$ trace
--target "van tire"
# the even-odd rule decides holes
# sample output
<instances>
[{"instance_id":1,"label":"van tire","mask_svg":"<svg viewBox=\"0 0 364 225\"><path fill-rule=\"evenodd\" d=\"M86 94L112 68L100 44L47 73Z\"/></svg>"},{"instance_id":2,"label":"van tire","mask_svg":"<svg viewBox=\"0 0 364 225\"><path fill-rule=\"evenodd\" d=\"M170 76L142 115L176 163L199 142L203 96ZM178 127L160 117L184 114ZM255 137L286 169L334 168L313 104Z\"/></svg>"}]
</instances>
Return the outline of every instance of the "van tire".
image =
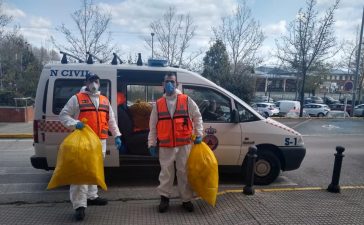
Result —
<instances>
[{"instance_id":1,"label":"van tire","mask_svg":"<svg viewBox=\"0 0 364 225\"><path fill-rule=\"evenodd\" d=\"M264 112L264 113L267 119L269 117L269 113L268 112Z\"/></svg>"},{"instance_id":2,"label":"van tire","mask_svg":"<svg viewBox=\"0 0 364 225\"><path fill-rule=\"evenodd\" d=\"M254 183L256 185L268 185L274 181L275 181L278 176L279 176L281 168L281 164L279 159L273 152L265 150L258 150L258 157L257 157L255 166Z\"/></svg>"},{"instance_id":3,"label":"van tire","mask_svg":"<svg viewBox=\"0 0 364 225\"><path fill-rule=\"evenodd\" d=\"M318 116L319 117L323 117L326 116L322 113L318 113L317 117Z\"/></svg>"}]
</instances>

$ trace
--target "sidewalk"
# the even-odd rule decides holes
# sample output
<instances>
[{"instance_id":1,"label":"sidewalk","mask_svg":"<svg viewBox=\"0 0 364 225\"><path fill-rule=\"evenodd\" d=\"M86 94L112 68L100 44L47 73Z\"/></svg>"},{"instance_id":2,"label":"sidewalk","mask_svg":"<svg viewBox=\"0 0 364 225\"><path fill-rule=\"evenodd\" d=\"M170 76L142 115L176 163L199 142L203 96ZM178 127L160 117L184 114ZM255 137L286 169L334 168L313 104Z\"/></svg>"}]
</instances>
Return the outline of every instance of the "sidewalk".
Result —
<instances>
[{"instance_id":1,"label":"sidewalk","mask_svg":"<svg viewBox=\"0 0 364 225\"><path fill-rule=\"evenodd\" d=\"M177 224L214 224L218 225L227 224L323 224L364 224L364 187L353 187L347 189L343 189L341 194L335 194L322 190L281 191L277 190L271 191L262 191L258 189L255 195L247 196L238 191L225 192L219 195L215 209L199 199L194 201L195 209L194 213L185 212L180 205L180 201L176 199L171 200L169 211L163 214L157 212L158 199L145 200L111 200L107 206L91 206L87 208L85 220L79 224L144 224L148 225ZM58 203L22 204L0 205L0 212L2 216L0 224L75 224L71 203Z\"/></svg>"},{"instance_id":2,"label":"sidewalk","mask_svg":"<svg viewBox=\"0 0 364 225\"><path fill-rule=\"evenodd\" d=\"M28 122L30 123L0 123L0 138L32 138L33 136L33 122Z\"/></svg>"}]
</instances>

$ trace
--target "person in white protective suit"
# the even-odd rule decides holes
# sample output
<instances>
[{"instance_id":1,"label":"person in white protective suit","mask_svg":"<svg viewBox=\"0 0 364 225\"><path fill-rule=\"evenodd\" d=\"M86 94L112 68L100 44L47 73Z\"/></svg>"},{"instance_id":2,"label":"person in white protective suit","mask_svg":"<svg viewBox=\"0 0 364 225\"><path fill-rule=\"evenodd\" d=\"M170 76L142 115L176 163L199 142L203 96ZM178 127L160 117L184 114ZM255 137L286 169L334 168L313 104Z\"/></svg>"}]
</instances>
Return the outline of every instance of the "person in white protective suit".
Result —
<instances>
[{"instance_id":1,"label":"person in white protective suit","mask_svg":"<svg viewBox=\"0 0 364 225\"><path fill-rule=\"evenodd\" d=\"M187 162L191 148L191 135L194 134L196 135L195 143L201 143L203 133L202 118L198 106L191 98L186 95L181 93L176 87L178 86L176 75L172 73L167 73L164 78L163 86L165 90L165 94L157 101L152 110L150 120L150 130L148 138L148 145L151 156L157 156L158 152L157 145L159 145L159 160L161 167L159 178L160 185L156 188L161 197L159 208L159 212L163 213L167 211L169 207L169 199L172 193L173 184L175 175L174 161L176 164L178 189L182 202L182 207L189 212L193 212L194 208L191 200L193 196L193 192L188 184L187 173Z\"/></svg>"},{"instance_id":2,"label":"person in white protective suit","mask_svg":"<svg viewBox=\"0 0 364 225\"><path fill-rule=\"evenodd\" d=\"M115 143L119 151L122 153L125 149L120 138L121 134L117 125L113 110L106 96L101 95L99 90L100 84L98 75L92 74L88 74L86 77L86 88L82 88L78 94L72 96L59 114L59 119L64 126L70 129L81 129L85 126L80 120L85 117L88 121L87 123L99 137L101 142L103 155L105 158L106 146L106 140L108 137L108 131L110 131L115 138ZM85 210L88 205L107 205L107 200L98 196L98 190L97 185L70 185L70 199L75 210L75 216L77 220L83 220L85 216ZM97 122L99 121L106 121L104 122Z\"/></svg>"}]
</instances>

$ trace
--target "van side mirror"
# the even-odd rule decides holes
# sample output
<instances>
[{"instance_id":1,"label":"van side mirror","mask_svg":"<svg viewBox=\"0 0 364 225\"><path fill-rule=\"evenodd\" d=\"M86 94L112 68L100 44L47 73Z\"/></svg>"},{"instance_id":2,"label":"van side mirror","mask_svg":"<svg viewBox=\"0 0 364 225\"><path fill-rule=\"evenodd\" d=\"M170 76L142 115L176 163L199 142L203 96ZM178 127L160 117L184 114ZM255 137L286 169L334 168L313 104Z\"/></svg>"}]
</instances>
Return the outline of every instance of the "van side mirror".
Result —
<instances>
[{"instance_id":1,"label":"van side mirror","mask_svg":"<svg viewBox=\"0 0 364 225\"><path fill-rule=\"evenodd\" d=\"M233 109L232 112L232 122L235 123L239 123L240 121L239 116L239 112L235 109Z\"/></svg>"}]
</instances>

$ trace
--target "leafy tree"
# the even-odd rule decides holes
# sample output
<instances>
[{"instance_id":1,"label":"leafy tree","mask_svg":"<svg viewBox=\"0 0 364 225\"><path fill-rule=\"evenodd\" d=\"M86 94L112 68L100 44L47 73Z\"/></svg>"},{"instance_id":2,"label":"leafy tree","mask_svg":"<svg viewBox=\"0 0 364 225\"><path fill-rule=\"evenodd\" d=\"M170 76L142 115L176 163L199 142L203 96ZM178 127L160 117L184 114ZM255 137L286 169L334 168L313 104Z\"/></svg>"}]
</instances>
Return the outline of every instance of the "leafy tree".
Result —
<instances>
[{"instance_id":1,"label":"leafy tree","mask_svg":"<svg viewBox=\"0 0 364 225\"><path fill-rule=\"evenodd\" d=\"M3 31L3 29L7 24L11 22L12 18L12 17L7 15L3 13L3 2L4 1L0 0L0 37L2 37Z\"/></svg>"},{"instance_id":2,"label":"leafy tree","mask_svg":"<svg viewBox=\"0 0 364 225\"><path fill-rule=\"evenodd\" d=\"M230 91L244 100L250 102L254 94L255 80L251 73L253 68L238 64L236 68L236 74L231 74L231 65L226 48L224 44L221 40L216 40L207 52L204 58L204 70L202 74L205 77L213 81L219 85Z\"/></svg>"},{"instance_id":3,"label":"leafy tree","mask_svg":"<svg viewBox=\"0 0 364 225\"><path fill-rule=\"evenodd\" d=\"M328 9L326 11L322 18L318 18L319 14L316 8L316 0L306 0L306 8L299 10L296 19L289 25L287 34L281 37L280 41L276 40L277 50L277 56L282 62L284 64L296 70L299 75L301 75L301 90L300 97L301 105L303 105L304 101L305 79L308 72L314 64L322 64L327 59L335 54L331 51L336 45L336 41L334 33L334 12L338 7L340 0L335 0L334 4ZM300 116L302 116L303 111L303 107L301 107Z\"/></svg>"},{"instance_id":4,"label":"leafy tree","mask_svg":"<svg viewBox=\"0 0 364 225\"><path fill-rule=\"evenodd\" d=\"M13 97L35 97L37 83L42 69L42 65L38 59L33 54L31 46L27 43L23 37L16 32L6 34L0 41L1 62L1 74L0 93L1 99L0 104L5 105L14 104Z\"/></svg>"},{"instance_id":5,"label":"leafy tree","mask_svg":"<svg viewBox=\"0 0 364 225\"><path fill-rule=\"evenodd\" d=\"M116 46L111 44L111 33L108 31L111 19L111 14L104 12L96 5L95 5L93 0L81 0L82 7L71 14L71 16L76 26L75 32L64 24L56 28L63 35L69 45L64 45L57 43L53 36L52 41L56 47L60 50L68 52L82 59L87 59L87 51L91 53L104 61L105 61L111 58L113 52L117 51Z\"/></svg>"},{"instance_id":6,"label":"leafy tree","mask_svg":"<svg viewBox=\"0 0 364 225\"><path fill-rule=\"evenodd\" d=\"M204 69L202 75L208 79L218 84L224 83L224 80L226 80L230 73L230 65L228 56L225 45L224 44L221 40L216 40L214 44L211 47L206 53L205 57L203 59L204 64L203 65Z\"/></svg>"}]
</instances>

